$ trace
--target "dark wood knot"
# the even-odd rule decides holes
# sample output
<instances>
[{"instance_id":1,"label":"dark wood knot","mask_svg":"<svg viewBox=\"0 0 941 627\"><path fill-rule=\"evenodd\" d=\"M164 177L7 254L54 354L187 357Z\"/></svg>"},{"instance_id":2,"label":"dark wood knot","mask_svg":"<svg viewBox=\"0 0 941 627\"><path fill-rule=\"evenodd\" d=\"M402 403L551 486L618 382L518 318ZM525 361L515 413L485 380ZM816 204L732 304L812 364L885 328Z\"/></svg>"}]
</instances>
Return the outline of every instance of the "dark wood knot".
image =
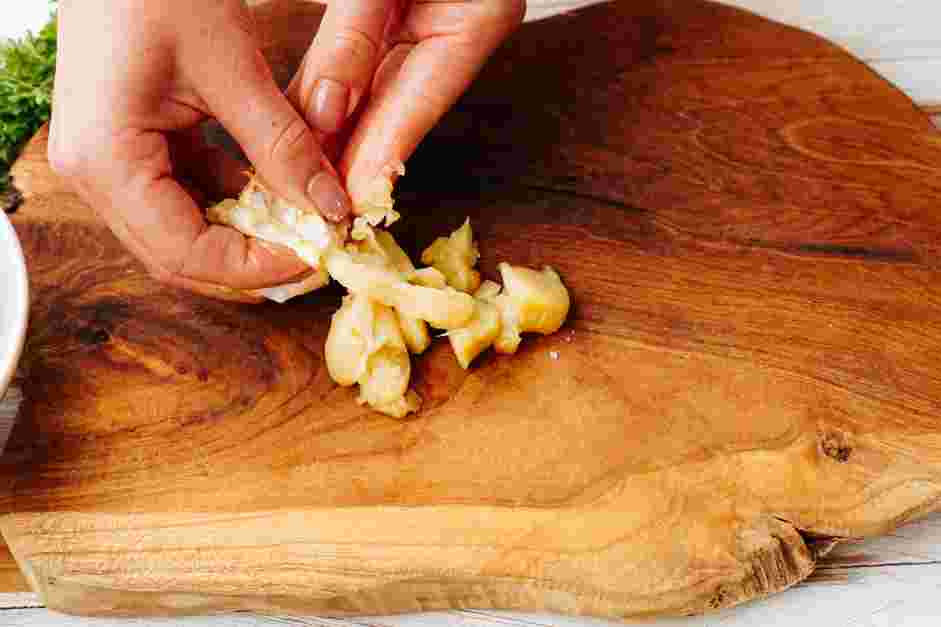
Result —
<instances>
[{"instance_id":1,"label":"dark wood knot","mask_svg":"<svg viewBox=\"0 0 941 627\"><path fill-rule=\"evenodd\" d=\"M820 446L824 455L840 463L846 463L850 458L853 451L846 434L835 431L825 431L820 434Z\"/></svg>"}]
</instances>

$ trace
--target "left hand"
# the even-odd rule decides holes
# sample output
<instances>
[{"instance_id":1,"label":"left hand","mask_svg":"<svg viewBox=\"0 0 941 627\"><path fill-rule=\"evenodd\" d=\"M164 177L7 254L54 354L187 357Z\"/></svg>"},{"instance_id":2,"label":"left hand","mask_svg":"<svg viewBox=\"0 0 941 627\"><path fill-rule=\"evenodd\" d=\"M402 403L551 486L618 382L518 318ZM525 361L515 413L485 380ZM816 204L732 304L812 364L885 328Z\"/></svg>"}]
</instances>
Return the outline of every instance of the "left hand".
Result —
<instances>
[{"instance_id":1,"label":"left hand","mask_svg":"<svg viewBox=\"0 0 941 627\"><path fill-rule=\"evenodd\" d=\"M311 269L288 249L246 237L231 228L208 224L200 210L197 181L240 183L239 164L206 144L198 127L203 120L214 117L233 135L271 189L297 206L338 222L347 219L351 205L336 173L309 126L275 82L256 39L251 14L240 0L59 0L57 67L49 146L50 163L102 217L115 234L158 280L218 298L253 300L247 291L298 280Z\"/></svg>"}]
</instances>

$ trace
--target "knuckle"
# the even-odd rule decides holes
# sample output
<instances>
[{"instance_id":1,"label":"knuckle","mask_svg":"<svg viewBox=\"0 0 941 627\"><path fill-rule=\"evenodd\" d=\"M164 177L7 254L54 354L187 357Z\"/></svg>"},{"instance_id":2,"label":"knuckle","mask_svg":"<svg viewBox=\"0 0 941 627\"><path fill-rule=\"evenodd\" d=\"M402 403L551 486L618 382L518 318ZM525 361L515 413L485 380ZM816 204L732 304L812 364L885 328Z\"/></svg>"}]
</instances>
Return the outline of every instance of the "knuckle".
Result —
<instances>
[{"instance_id":1,"label":"knuckle","mask_svg":"<svg viewBox=\"0 0 941 627\"><path fill-rule=\"evenodd\" d=\"M166 256L153 257L137 255L150 277L155 281L162 284L176 286L180 284L183 279L182 272L182 263L175 259L171 259Z\"/></svg>"},{"instance_id":2,"label":"knuckle","mask_svg":"<svg viewBox=\"0 0 941 627\"><path fill-rule=\"evenodd\" d=\"M161 133L151 132L143 132L137 129L126 129L114 134L102 147L107 148L106 153L107 162L113 162L133 164L136 169L149 172L169 172L171 167L169 143Z\"/></svg>"},{"instance_id":3,"label":"knuckle","mask_svg":"<svg viewBox=\"0 0 941 627\"><path fill-rule=\"evenodd\" d=\"M230 269L236 273L250 273L258 272L260 268L255 257L249 254L248 240L238 232L231 230L223 241L220 252L220 258L222 261L222 266Z\"/></svg>"},{"instance_id":4,"label":"knuckle","mask_svg":"<svg viewBox=\"0 0 941 627\"><path fill-rule=\"evenodd\" d=\"M339 53L346 57L348 61L359 64L372 65L378 57L381 45L364 31L352 27L348 27L341 30L337 35L335 45Z\"/></svg>"},{"instance_id":5,"label":"knuckle","mask_svg":"<svg viewBox=\"0 0 941 627\"><path fill-rule=\"evenodd\" d=\"M52 170L58 175L67 178L79 176L87 167L88 160L82 151L63 147L63 142L55 141L50 141L47 151L47 157Z\"/></svg>"},{"instance_id":6,"label":"knuckle","mask_svg":"<svg viewBox=\"0 0 941 627\"><path fill-rule=\"evenodd\" d=\"M312 155L315 151L312 134L305 121L300 116L293 116L288 122L276 129L266 151L266 157L269 162L276 163L301 158L305 156Z\"/></svg>"},{"instance_id":7,"label":"knuckle","mask_svg":"<svg viewBox=\"0 0 941 627\"><path fill-rule=\"evenodd\" d=\"M177 274L166 268L160 265L150 265L148 268L148 273L156 282L167 285L175 285L178 279Z\"/></svg>"},{"instance_id":8,"label":"knuckle","mask_svg":"<svg viewBox=\"0 0 941 627\"><path fill-rule=\"evenodd\" d=\"M246 4L240 1L226 1L221 4L221 14L223 20L243 36L253 42L256 38L257 31L254 13L250 10Z\"/></svg>"},{"instance_id":9,"label":"knuckle","mask_svg":"<svg viewBox=\"0 0 941 627\"><path fill-rule=\"evenodd\" d=\"M158 283L169 283L174 279L174 274L165 268L158 266L151 266L147 270L151 278Z\"/></svg>"}]
</instances>

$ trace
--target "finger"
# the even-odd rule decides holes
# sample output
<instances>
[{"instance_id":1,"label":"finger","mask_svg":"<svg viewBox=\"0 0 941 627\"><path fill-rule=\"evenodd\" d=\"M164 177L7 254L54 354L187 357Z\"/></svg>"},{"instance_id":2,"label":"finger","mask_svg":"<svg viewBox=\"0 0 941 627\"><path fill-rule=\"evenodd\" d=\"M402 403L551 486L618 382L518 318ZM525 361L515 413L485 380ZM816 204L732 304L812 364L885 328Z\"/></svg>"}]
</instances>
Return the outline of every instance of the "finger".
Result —
<instances>
[{"instance_id":1,"label":"finger","mask_svg":"<svg viewBox=\"0 0 941 627\"><path fill-rule=\"evenodd\" d=\"M273 288L251 289L239 289L208 283L196 281L177 276L173 276L163 283L216 299L236 302L256 304L268 300L265 290ZM322 286L322 280L317 272L309 268L301 274L288 280L285 284L273 287L280 289L294 290L299 294L308 292ZM302 291L299 286L305 286Z\"/></svg>"},{"instance_id":2,"label":"finger","mask_svg":"<svg viewBox=\"0 0 941 627\"><path fill-rule=\"evenodd\" d=\"M286 283L306 270L305 263L288 250L245 237L234 229L206 223L195 202L172 176L168 146L165 138L157 132L128 131L117 136L106 160L102 159L86 179L95 181L94 188L102 197L102 215L114 232L144 263L159 280L172 284L205 283L227 288L253 289Z\"/></svg>"},{"instance_id":3,"label":"finger","mask_svg":"<svg viewBox=\"0 0 941 627\"><path fill-rule=\"evenodd\" d=\"M348 0L329 4L319 30L288 90L288 95L304 114L310 126L326 136L337 133L361 100L370 83L384 49L385 33L399 13L400 0Z\"/></svg>"},{"instance_id":4,"label":"finger","mask_svg":"<svg viewBox=\"0 0 941 627\"><path fill-rule=\"evenodd\" d=\"M242 303L255 304L263 302L265 299L263 295L250 290L241 290L212 284L189 280L181 277L175 277L164 282L165 284L215 299Z\"/></svg>"},{"instance_id":5,"label":"finger","mask_svg":"<svg viewBox=\"0 0 941 627\"><path fill-rule=\"evenodd\" d=\"M241 28L228 28L224 46L211 38L205 49L199 51L199 62L190 70L210 111L238 142L266 184L282 197L309 211L318 211L328 219L340 221L350 214L351 204L332 167L324 155L306 122L277 87L266 62L249 31Z\"/></svg>"},{"instance_id":6,"label":"finger","mask_svg":"<svg viewBox=\"0 0 941 627\"><path fill-rule=\"evenodd\" d=\"M325 153L333 164L338 164L343 154L343 150L349 142L353 132L362 113L366 100L368 100L368 93L366 97L360 100L356 107L348 117L346 121L337 133L328 135L318 132L321 137L321 145Z\"/></svg>"},{"instance_id":7,"label":"finger","mask_svg":"<svg viewBox=\"0 0 941 627\"><path fill-rule=\"evenodd\" d=\"M341 170L346 176L347 188L355 205L368 199L377 177L388 176L388 165L406 161L421 140L468 87L489 56L521 20L526 5L516 0L484 0L480 2L419 2L413 6L399 33L400 43L388 53L376 73L367 106L359 120L341 161Z\"/></svg>"},{"instance_id":8,"label":"finger","mask_svg":"<svg viewBox=\"0 0 941 627\"><path fill-rule=\"evenodd\" d=\"M202 190L201 186L188 177L181 176L177 176L176 181L184 191L193 201L197 207L206 207L210 204L210 200L208 194Z\"/></svg>"}]
</instances>

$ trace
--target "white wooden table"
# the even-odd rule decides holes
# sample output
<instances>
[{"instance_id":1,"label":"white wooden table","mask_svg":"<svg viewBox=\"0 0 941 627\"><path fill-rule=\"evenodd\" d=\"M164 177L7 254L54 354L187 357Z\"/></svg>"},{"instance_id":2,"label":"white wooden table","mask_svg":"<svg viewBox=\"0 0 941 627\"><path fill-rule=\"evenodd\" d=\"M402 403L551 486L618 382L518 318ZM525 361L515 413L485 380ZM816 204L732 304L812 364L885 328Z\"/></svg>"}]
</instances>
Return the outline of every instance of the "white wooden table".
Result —
<instances>
[{"instance_id":1,"label":"white wooden table","mask_svg":"<svg viewBox=\"0 0 941 627\"><path fill-rule=\"evenodd\" d=\"M935 627L941 617L941 513L904 528L887 537L839 546L812 579L780 595L702 618L655 621L653 627L771 627L814 624L842 627ZM816 32L845 47L911 96L919 104L934 113L941 127L941 40L937 26L941 21L941 7L936 0L893 0L869 3L857 0L727 0L771 18ZM601 627L614 624L606 621L555 616L487 611L465 611L347 620L306 617L264 617L246 614L201 618L157 620L121 620L83 619L53 614L42 608L33 594L0 594L0 626L9 627L158 627L224 627L326 626L343 627ZM0 24L0 38L18 35L28 29L38 29L48 16L47 0L6 0ZM527 19L539 19L595 0L531 0Z\"/></svg>"}]
</instances>

